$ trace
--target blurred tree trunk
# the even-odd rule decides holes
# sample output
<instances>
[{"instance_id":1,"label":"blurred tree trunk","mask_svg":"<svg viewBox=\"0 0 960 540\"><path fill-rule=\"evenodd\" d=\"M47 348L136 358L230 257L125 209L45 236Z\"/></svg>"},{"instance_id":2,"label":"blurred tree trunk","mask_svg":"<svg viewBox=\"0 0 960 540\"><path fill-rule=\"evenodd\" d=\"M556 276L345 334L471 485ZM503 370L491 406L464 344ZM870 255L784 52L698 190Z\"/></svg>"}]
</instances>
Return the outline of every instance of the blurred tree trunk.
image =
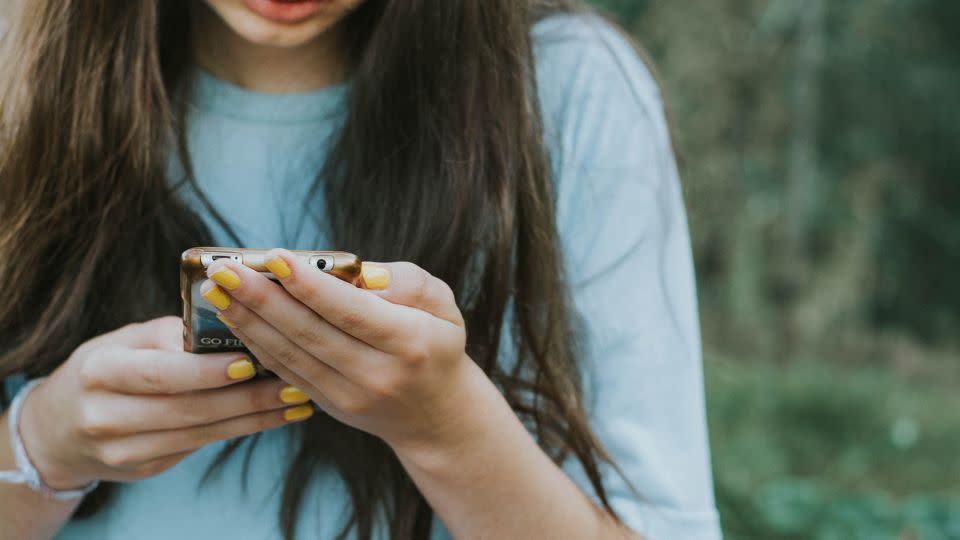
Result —
<instances>
[{"instance_id":1,"label":"blurred tree trunk","mask_svg":"<svg viewBox=\"0 0 960 540\"><path fill-rule=\"evenodd\" d=\"M792 127L789 148L785 200L787 235L795 260L806 259L803 250L812 217L816 208L820 170L819 141L821 94L824 62L825 22L825 0L808 0L801 4L798 15L795 77L793 82L791 123Z\"/></svg>"},{"instance_id":2,"label":"blurred tree trunk","mask_svg":"<svg viewBox=\"0 0 960 540\"><path fill-rule=\"evenodd\" d=\"M792 127L788 146L786 187L784 197L786 278L794 300L803 295L803 291L809 284L812 263L808 247L812 221L817 210L821 168L819 149L819 140L825 47L826 0L807 0L797 4L797 11L795 72L792 89L791 120ZM806 333L803 328L797 328L795 317L787 316L786 343L792 344L814 336L795 335Z\"/></svg>"}]
</instances>

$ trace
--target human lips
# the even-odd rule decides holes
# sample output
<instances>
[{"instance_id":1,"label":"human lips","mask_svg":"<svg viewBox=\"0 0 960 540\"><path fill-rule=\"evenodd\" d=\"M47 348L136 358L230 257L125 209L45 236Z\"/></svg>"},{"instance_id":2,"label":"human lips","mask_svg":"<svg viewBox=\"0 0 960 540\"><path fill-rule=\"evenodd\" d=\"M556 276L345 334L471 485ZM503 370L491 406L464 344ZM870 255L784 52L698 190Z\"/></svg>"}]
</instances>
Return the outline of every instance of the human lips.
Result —
<instances>
[{"instance_id":1,"label":"human lips","mask_svg":"<svg viewBox=\"0 0 960 540\"><path fill-rule=\"evenodd\" d=\"M293 24L301 22L317 14L326 5L332 2L332 0L245 0L245 4L249 9L265 19L280 23Z\"/></svg>"}]
</instances>

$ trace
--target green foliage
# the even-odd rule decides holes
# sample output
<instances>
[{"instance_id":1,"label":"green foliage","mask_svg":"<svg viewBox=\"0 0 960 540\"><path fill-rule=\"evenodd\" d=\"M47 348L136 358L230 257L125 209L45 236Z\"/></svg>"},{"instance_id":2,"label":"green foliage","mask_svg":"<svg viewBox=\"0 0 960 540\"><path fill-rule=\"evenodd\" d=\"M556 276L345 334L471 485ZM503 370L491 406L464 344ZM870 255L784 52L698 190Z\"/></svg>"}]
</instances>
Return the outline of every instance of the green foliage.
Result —
<instances>
[{"instance_id":1,"label":"green foliage","mask_svg":"<svg viewBox=\"0 0 960 540\"><path fill-rule=\"evenodd\" d=\"M690 0L682 2L643 0L592 0L635 36L656 62L673 121L693 239L707 357L708 408L717 496L727 539L960 539L960 426L958 422L960 374L960 280L954 279L960 264L960 3L941 0Z\"/></svg>"},{"instance_id":2,"label":"green foliage","mask_svg":"<svg viewBox=\"0 0 960 540\"><path fill-rule=\"evenodd\" d=\"M960 84L960 32L960 4L933 0L872 3L842 2L833 9L830 31L832 59L827 65L826 92L833 97L825 102L823 114L832 120L823 130L824 159L836 178L854 180L836 185L841 201L852 198L851 189L875 189L876 207L864 218L871 221L876 282L871 290L871 322L880 326L903 326L923 339L942 339L957 331L960 288L953 276L960 263L960 194L960 159L955 150L960 140L960 108L956 99ZM827 237L829 229L820 232Z\"/></svg>"},{"instance_id":3,"label":"green foliage","mask_svg":"<svg viewBox=\"0 0 960 540\"><path fill-rule=\"evenodd\" d=\"M665 94L673 114L690 217L708 339L750 351L789 356L816 348L823 352L852 341L869 342L878 333L902 335L934 346L960 345L960 280L951 279L960 263L960 152L960 111L956 97L960 84L960 5L940 0L882 0L870 3L847 0L692 0L685 2L655 2L647 0L594 0L594 4L613 16L651 52L663 76ZM812 5L823 5L822 15L811 16Z\"/></svg>"},{"instance_id":4,"label":"green foliage","mask_svg":"<svg viewBox=\"0 0 960 540\"><path fill-rule=\"evenodd\" d=\"M958 408L954 388L931 381L906 386L884 369L839 370L825 362L809 361L781 367L762 363L709 361L706 374L717 498L727 538L764 539L960 539L960 436L953 416L944 412Z\"/></svg>"},{"instance_id":5,"label":"green foliage","mask_svg":"<svg viewBox=\"0 0 960 540\"><path fill-rule=\"evenodd\" d=\"M637 20L646 10L649 6L649 0L595 0L591 3L605 13L613 17L617 20L627 22Z\"/></svg>"}]
</instances>

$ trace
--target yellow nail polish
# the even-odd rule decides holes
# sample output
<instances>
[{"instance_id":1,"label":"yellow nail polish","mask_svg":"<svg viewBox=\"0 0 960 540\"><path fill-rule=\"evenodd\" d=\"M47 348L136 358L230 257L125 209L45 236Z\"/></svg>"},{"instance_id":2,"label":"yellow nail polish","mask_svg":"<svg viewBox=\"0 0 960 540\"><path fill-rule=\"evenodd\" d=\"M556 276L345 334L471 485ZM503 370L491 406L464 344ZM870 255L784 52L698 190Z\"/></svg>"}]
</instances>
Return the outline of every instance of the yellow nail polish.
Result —
<instances>
[{"instance_id":1,"label":"yellow nail polish","mask_svg":"<svg viewBox=\"0 0 960 540\"><path fill-rule=\"evenodd\" d=\"M229 308L231 302L229 296L221 289L216 285L209 290L203 293L202 292L202 297L211 304L221 310Z\"/></svg>"},{"instance_id":2,"label":"yellow nail polish","mask_svg":"<svg viewBox=\"0 0 960 540\"><path fill-rule=\"evenodd\" d=\"M284 260L280 257L276 257L265 263L267 269L278 278L282 279L288 277L292 272L290 268Z\"/></svg>"},{"instance_id":3,"label":"yellow nail polish","mask_svg":"<svg viewBox=\"0 0 960 540\"><path fill-rule=\"evenodd\" d=\"M227 372L228 377L232 380L239 380L249 378L256 374L256 369L253 363L249 360L245 358L241 358L228 365Z\"/></svg>"},{"instance_id":4,"label":"yellow nail polish","mask_svg":"<svg viewBox=\"0 0 960 540\"><path fill-rule=\"evenodd\" d=\"M305 403L310 400L309 396L299 389L293 386L286 386L279 393L280 400L284 403L293 404Z\"/></svg>"},{"instance_id":5,"label":"yellow nail polish","mask_svg":"<svg viewBox=\"0 0 960 540\"><path fill-rule=\"evenodd\" d=\"M369 289L384 289L389 285L390 277L390 273L386 268L369 263L363 263L361 270L362 279L365 287Z\"/></svg>"},{"instance_id":6,"label":"yellow nail polish","mask_svg":"<svg viewBox=\"0 0 960 540\"><path fill-rule=\"evenodd\" d=\"M310 405L299 405L301 406L291 407L286 409L283 416L286 421L293 421L306 419L314 413L314 408Z\"/></svg>"},{"instance_id":7,"label":"yellow nail polish","mask_svg":"<svg viewBox=\"0 0 960 540\"><path fill-rule=\"evenodd\" d=\"M210 276L210 279L219 285L231 290L237 288L241 283L239 276L232 271L226 268L222 268Z\"/></svg>"},{"instance_id":8,"label":"yellow nail polish","mask_svg":"<svg viewBox=\"0 0 960 540\"><path fill-rule=\"evenodd\" d=\"M227 317L220 313L217 313L216 316L223 324L230 328L237 328L236 324L235 324L227 318Z\"/></svg>"}]
</instances>

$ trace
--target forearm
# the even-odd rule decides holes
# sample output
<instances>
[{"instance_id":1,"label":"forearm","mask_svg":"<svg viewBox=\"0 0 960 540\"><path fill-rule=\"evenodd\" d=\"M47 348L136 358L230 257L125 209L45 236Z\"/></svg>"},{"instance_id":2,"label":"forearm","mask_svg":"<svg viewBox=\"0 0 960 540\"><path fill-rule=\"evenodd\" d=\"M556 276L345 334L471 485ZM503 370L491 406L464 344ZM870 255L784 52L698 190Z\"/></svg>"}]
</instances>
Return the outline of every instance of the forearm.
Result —
<instances>
[{"instance_id":1,"label":"forearm","mask_svg":"<svg viewBox=\"0 0 960 540\"><path fill-rule=\"evenodd\" d=\"M28 540L52 538L63 526L75 509L79 501L60 502L47 499L40 494L25 486L0 482L0 540ZM16 466L14 460L7 421L9 416L5 414L0 419L0 470L13 470Z\"/></svg>"},{"instance_id":2,"label":"forearm","mask_svg":"<svg viewBox=\"0 0 960 540\"><path fill-rule=\"evenodd\" d=\"M456 538L580 538L584 539L637 538L634 534L613 520L611 516L591 501L580 489L539 447L494 386L484 377L482 383L475 384L474 395L463 397L475 413L472 421L463 423L472 431L465 443L453 448L397 448L397 454L404 466L439 517Z\"/></svg>"}]
</instances>

